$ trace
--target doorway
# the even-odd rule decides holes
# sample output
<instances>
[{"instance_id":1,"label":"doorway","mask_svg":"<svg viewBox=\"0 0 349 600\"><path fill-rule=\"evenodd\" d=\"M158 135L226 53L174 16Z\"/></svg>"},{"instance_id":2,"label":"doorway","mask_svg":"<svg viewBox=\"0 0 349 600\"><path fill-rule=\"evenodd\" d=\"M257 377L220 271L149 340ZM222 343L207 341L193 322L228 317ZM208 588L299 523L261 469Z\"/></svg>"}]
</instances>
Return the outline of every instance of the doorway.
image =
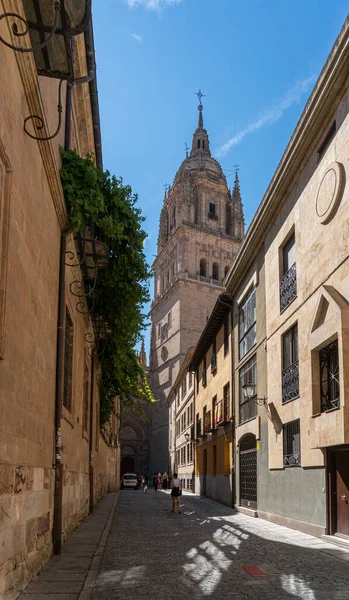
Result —
<instances>
[{"instance_id":1,"label":"doorway","mask_svg":"<svg viewBox=\"0 0 349 600\"><path fill-rule=\"evenodd\" d=\"M202 483L202 491L201 495L204 496L206 496L207 490L206 490L207 470L207 449L204 449L203 452L203 464Z\"/></svg>"},{"instance_id":2,"label":"doorway","mask_svg":"<svg viewBox=\"0 0 349 600\"><path fill-rule=\"evenodd\" d=\"M135 471L135 462L133 458L129 457L123 457L121 461L121 477L126 473L134 473Z\"/></svg>"},{"instance_id":3,"label":"doorway","mask_svg":"<svg viewBox=\"0 0 349 600\"><path fill-rule=\"evenodd\" d=\"M334 448L329 450L328 459L329 483L329 501L330 533L349 538L349 446L343 446Z\"/></svg>"},{"instance_id":4,"label":"doorway","mask_svg":"<svg viewBox=\"0 0 349 600\"><path fill-rule=\"evenodd\" d=\"M257 459L256 440L255 436L250 436L240 443L240 505L248 508L255 509L257 508Z\"/></svg>"}]
</instances>

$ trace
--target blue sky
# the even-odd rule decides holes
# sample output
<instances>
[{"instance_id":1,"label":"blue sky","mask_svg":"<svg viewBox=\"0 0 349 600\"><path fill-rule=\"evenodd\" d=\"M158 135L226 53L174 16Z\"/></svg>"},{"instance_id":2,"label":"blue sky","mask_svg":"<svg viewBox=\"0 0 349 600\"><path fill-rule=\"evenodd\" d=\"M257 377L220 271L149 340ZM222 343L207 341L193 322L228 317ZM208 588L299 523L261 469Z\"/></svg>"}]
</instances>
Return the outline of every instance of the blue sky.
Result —
<instances>
[{"instance_id":1,"label":"blue sky","mask_svg":"<svg viewBox=\"0 0 349 600\"><path fill-rule=\"evenodd\" d=\"M233 175L229 174L236 162L240 165L240 183L247 227L252 218L275 170L315 82L348 13L348 2L340 0L252 0L248 2L229 0L94 0L93 11L104 167L127 182L139 196L139 205L146 219L145 228L149 236L146 245L147 259L151 264L155 256L159 216L163 199L165 183L172 183L177 169L185 156L185 142L190 146L193 132L197 124L197 99L194 94L200 87L203 91L204 123L210 138L211 151L227 173L229 186L233 185Z\"/></svg>"}]
</instances>

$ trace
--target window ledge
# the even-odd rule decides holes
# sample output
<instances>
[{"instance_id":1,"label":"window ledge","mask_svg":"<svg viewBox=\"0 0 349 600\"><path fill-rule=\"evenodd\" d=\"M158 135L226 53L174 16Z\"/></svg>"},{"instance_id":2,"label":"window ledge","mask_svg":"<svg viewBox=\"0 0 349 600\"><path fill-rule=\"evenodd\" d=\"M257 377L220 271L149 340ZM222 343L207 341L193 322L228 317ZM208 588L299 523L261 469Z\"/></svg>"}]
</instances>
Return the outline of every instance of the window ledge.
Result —
<instances>
[{"instance_id":1,"label":"window ledge","mask_svg":"<svg viewBox=\"0 0 349 600\"><path fill-rule=\"evenodd\" d=\"M322 412L321 414L325 413L326 414L331 413L335 411L340 410L341 407L340 406L336 407L335 407Z\"/></svg>"},{"instance_id":2,"label":"window ledge","mask_svg":"<svg viewBox=\"0 0 349 600\"><path fill-rule=\"evenodd\" d=\"M66 407L62 406L62 410L61 415L70 425L73 429L75 426L73 416L68 410Z\"/></svg>"},{"instance_id":3,"label":"window ledge","mask_svg":"<svg viewBox=\"0 0 349 600\"><path fill-rule=\"evenodd\" d=\"M256 419L258 415L255 415L255 416L241 423L239 423L238 427L239 427L246 424L247 423L252 421Z\"/></svg>"},{"instance_id":4,"label":"window ledge","mask_svg":"<svg viewBox=\"0 0 349 600\"><path fill-rule=\"evenodd\" d=\"M283 402L282 401L282 406L283 406L300 398L300 395L297 396L289 400L287 400Z\"/></svg>"}]
</instances>

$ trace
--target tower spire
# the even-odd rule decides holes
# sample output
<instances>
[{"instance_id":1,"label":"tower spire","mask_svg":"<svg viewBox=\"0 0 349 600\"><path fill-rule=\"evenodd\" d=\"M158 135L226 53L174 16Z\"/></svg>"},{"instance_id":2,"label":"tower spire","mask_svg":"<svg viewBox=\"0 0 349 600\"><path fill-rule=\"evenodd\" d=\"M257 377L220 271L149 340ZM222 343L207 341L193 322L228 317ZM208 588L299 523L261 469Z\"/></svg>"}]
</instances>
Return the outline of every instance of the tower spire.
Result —
<instances>
[{"instance_id":1,"label":"tower spire","mask_svg":"<svg viewBox=\"0 0 349 600\"><path fill-rule=\"evenodd\" d=\"M238 175L239 165L235 165L235 176L234 187L232 191L232 216L233 230L233 234L238 240L242 240L244 236L244 215L240 189L239 177Z\"/></svg>"},{"instance_id":2,"label":"tower spire","mask_svg":"<svg viewBox=\"0 0 349 600\"><path fill-rule=\"evenodd\" d=\"M199 112L198 122L198 126L194 133L193 138L192 146L191 155L198 152L204 152L210 154L208 134L205 128L204 130L202 97L205 96L200 89L195 95L197 95L199 100L198 110Z\"/></svg>"}]
</instances>

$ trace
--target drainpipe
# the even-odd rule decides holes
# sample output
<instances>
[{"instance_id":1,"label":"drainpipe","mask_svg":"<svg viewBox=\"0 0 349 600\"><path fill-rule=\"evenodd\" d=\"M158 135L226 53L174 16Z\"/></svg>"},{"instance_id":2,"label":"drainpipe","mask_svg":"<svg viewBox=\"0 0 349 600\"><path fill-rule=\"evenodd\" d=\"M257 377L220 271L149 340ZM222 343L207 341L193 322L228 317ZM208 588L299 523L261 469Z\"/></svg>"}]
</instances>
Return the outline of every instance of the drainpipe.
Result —
<instances>
[{"instance_id":1,"label":"drainpipe","mask_svg":"<svg viewBox=\"0 0 349 600\"><path fill-rule=\"evenodd\" d=\"M90 412L89 435L89 512L92 513L94 509L94 481L93 458L93 438L94 404L94 382L95 360L95 353L93 350L91 361L91 371L90 406Z\"/></svg>"},{"instance_id":2,"label":"drainpipe","mask_svg":"<svg viewBox=\"0 0 349 600\"><path fill-rule=\"evenodd\" d=\"M58 296L58 313L57 336L56 367L55 408L55 476L54 499L53 530L53 550L54 554L60 554L62 543L62 516L63 494L63 466L61 460L61 453L62 449L61 438L61 407L63 391L64 340L65 300L65 267L66 245L66 236L63 232L61 235ZM65 148L67 151L70 146L71 131L72 97L72 85L68 82L66 92ZM72 43L72 50L74 46Z\"/></svg>"}]
</instances>

